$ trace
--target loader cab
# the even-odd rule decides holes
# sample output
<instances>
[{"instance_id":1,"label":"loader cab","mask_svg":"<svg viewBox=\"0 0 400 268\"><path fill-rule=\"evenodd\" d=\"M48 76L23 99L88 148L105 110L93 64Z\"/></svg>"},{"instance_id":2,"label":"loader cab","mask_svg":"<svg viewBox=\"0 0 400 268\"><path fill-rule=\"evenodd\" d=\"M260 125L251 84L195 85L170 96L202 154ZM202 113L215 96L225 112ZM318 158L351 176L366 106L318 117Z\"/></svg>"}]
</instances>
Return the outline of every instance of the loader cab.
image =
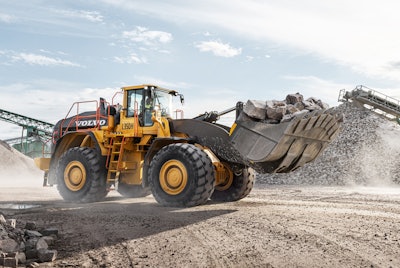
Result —
<instances>
[{"instance_id":1,"label":"loader cab","mask_svg":"<svg viewBox=\"0 0 400 268\"><path fill-rule=\"evenodd\" d=\"M142 86L127 87L123 88L126 94L126 103L125 107L126 113L126 118L137 118L138 122L141 127L149 127L154 125L152 118L153 113L157 117L165 117L167 118L172 117L172 100L173 96L181 96L181 101L183 101L183 96L179 94L175 91L162 88L152 85L144 85Z\"/></svg>"}]
</instances>

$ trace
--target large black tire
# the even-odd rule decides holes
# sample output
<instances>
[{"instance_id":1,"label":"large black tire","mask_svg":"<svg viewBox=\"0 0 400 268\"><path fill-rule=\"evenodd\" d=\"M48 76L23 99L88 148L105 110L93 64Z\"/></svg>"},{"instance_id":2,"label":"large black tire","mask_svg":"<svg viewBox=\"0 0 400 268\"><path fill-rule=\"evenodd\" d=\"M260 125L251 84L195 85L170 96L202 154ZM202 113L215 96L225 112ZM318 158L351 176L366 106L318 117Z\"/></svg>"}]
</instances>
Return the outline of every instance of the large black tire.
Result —
<instances>
[{"instance_id":1,"label":"large black tire","mask_svg":"<svg viewBox=\"0 0 400 268\"><path fill-rule=\"evenodd\" d=\"M147 196L151 194L151 192L149 188L144 188L140 185L134 185L123 183L119 182L121 183L118 183L118 187L117 189L118 193L122 195L123 197L132 198L138 198Z\"/></svg>"},{"instance_id":2,"label":"large black tire","mask_svg":"<svg viewBox=\"0 0 400 268\"><path fill-rule=\"evenodd\" d=\"M213 192L215 183L214 170L211 160L206 153L197 147L191 144L181 143L171 144L163 148L155 155L150 164L148 172L149 184L153 195L157 201L163 206L182 207L189 207L204 204L209 199Z\"/></svg>"},{"instance_id":3,"label":"large black tire","mask_svg":"<svg viewBox=\"0 0 400 268\"><path fill-rule=\"evenodd\" d=\"M57 183L57 189L65 201L76 202L94 202L102 200L107 195L106 178L106 171L103 157L99 156L95 149L86 147L75 147L66 151L60 158L56 169Z\"/></svg>"},{"instance_id":4,"label":"large black tire","mask_svg":"<svg viewBox=\"0 0 400 268\"><path fill-rule=\"evenodd\" d=\"M212 201L226 202L230 202L239 200L245 198L251 191L253 187L255 179L255 173L253 169L249 168L243 168L239 174L233 173L233 179L230 185L226 185L229 187L223 187L222 186L223 190L216 186L212 196L211 197Z\"/></svg>"}]
</instances>

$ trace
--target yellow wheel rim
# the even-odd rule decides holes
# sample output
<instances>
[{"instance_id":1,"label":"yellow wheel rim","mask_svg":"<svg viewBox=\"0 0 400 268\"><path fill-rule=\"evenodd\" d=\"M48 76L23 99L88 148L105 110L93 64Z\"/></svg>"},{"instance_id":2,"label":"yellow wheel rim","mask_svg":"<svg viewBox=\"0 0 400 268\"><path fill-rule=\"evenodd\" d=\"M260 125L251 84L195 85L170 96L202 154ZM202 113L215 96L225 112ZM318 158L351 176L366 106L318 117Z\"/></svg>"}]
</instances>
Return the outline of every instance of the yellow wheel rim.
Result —
<instances>
[{"instance_id":1,"label":"yellow wheel rim","mask_svg":"<svg viewBox=\"0 0 400 268\"><path fill-rule=\"evenodd\" d=\"M188 180L188 175L187 170L183 163L177 160L170 160L165 162L161 168L159 176L160 184L163 191L170 195L177 195L181 193L185 188L187 184Z\"/></svg>"},{"instance_id":2,"label":"yellow wheel rim","mask_svg":"<svg viewBox=\"0 0 400 268\"><path fill-rule=\"evenodd\" d=\"M86 182L87 177L86 170L82 163L78 161L71 161L66 167L64 171L64 180L65 184L69 190L74 191L78 191L82 189Z\"/></svg>"},{"instance_id":3,"label":"yellow wheel rim","mask_svg":"<svg viewBox=\"0 0 400 268\"><path fill-rule=\"evenodd\" d=\"M232 171L228 165L224 163L222 163L224 168L223 173L220 177L219 183L215 186L215 190L220 191L224 191L230 188L233 182L234 176Z\"/></svg>"}]
</instances>

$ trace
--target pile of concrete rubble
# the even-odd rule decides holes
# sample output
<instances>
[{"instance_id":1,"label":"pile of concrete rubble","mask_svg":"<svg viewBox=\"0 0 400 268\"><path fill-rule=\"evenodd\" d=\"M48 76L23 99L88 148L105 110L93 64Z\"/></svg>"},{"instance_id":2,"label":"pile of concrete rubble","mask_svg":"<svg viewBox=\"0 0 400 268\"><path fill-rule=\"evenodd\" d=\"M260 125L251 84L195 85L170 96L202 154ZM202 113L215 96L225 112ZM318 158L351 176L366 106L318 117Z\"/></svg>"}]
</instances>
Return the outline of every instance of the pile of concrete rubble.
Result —
<instances>
[{"instance_id":1,"label":"pile of concrete rubble","mask_svg":"<svg viewBox=\"0 0 400 268\"><path fill-rule=\"evenodd\" d=\"M344 120L340 134L315 161L309 163L293 172L285 174L266 174L257 176L257 183L262 184L297 184L320 185L363 185L380 186L397 185L400 181L400 144L398 138L400 135L400 125L393 121L390 121L365 108L359 108L350 102L346 102L335 108L344 115Z\"/></svg>"},{"instance_id":2,"label":"pile of concrete rubble","mask_svg":"<svg viewBox=\"0 0 400 268\"><path fill-rule=\"evenodd\" d=\"M248 100L244 108L243 112L253 119L263 122L271 124L276 124L284 122L289 121L294 117L299 114L304 113L311 111L325 109L329 108L329 105L325 103L318 99L311 97L305 100L304 101L304 97L299 93L294 94L289 94L284 101L270 100L265 101L255 100Z\"/></svg>"},{"instance_id":3,"label":"pile of concrete rubble","mask_svg":"<svg viewBox=\"0 0 400 268\"><path fill-rule=\"evenodd\" d=\"M37 263L51 262L55 260L57 255L57 251L49 249L49 248L57 238L58 234L58 230L54 228L39 229L34 222L26 222L24 228L17 228L17 223L15 219L7 219L0 213L0 267L17 267L21 265L29 267L36 267L40 265Z\"/></svg>"}]
</instances>

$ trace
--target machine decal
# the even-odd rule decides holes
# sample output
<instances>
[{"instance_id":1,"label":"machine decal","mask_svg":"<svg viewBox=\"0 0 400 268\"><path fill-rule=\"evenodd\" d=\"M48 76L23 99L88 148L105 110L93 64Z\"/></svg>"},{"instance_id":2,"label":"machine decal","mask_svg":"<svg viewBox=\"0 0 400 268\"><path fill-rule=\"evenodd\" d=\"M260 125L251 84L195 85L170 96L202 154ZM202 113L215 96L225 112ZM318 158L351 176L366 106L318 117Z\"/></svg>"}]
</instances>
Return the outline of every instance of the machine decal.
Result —
<instances>
[{"instance_id":1,"label":"machine decal","mask_svg":"<svg viewBox=\"0 0 400 268\"><path fill-rule=\"evenodd\" d=\"M124 123L123 122L122 127L123 130L132 129L134 128L134 123Z\"/></svg>"},{"instance_id":2,"label":"machine decal","mask_svg":"<svg viewBox=\"0 0 400 268\"><path fill-rule=\"evenodd\" d=\"M100 119L102 120L84 120L76 121L76 126L81 127L93 127L98 125L102 126L106 125L107 121L104 119Z\"/></svg>"}]
</instances>

